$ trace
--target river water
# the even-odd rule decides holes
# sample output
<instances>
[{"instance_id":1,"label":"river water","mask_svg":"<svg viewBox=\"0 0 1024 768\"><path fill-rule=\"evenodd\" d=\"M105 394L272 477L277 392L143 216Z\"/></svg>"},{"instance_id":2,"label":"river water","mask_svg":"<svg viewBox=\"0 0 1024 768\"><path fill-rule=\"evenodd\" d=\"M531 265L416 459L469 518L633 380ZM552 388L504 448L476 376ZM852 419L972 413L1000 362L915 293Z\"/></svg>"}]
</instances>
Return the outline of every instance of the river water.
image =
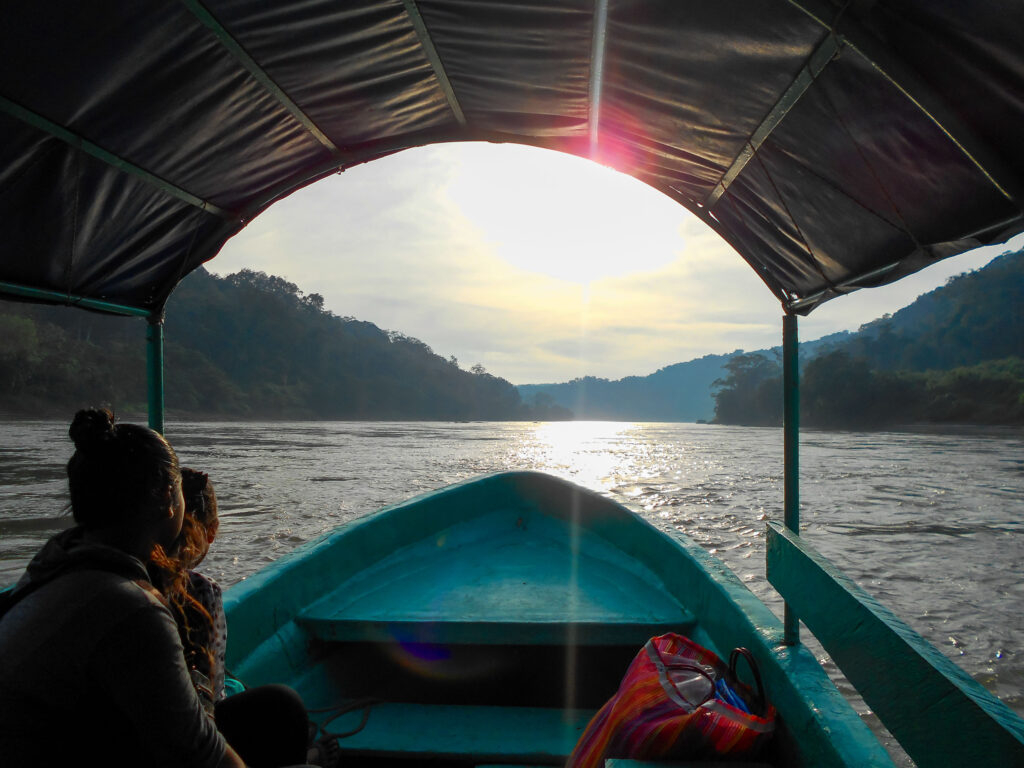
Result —
<instances>
[{"instance_id":1,"label":"river water","mask_svg":"<svg viewBox=\"0 0 1024 768\"><path fill-rule=\"evenodd\" d=\"M779 613L781 602L764 580L764 521L782 516L782 439L781 430L689 424L639 424L608 422L523 423L276 422L270 423L169 423L166 432L184 464L209 472L217 490L222 519L221 532L203 568L227 587L299 545L347 520L430 490L480 474L509 469L537 469L559 475L616 499L663 529L683 532L723 559L753 591ZM1022 716L1024 708L1024 431L959 430L938 432L804 432L801 441L801 522L803 535L850 576ZM48 536L67 525L64 464L72 451L65 424L49 422L0 422L0 585L15 580L29 557Z\"/></svg>"}]
</instances>

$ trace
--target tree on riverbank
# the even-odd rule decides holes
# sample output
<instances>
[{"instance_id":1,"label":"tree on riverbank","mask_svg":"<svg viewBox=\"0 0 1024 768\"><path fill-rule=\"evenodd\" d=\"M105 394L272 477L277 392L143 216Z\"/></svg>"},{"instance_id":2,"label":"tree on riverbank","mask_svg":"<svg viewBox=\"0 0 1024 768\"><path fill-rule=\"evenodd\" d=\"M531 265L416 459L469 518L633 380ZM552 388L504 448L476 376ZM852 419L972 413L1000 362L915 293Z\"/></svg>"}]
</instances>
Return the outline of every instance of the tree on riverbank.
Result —
<instances>
[{"instance_id":1,"label":"tree on riverbank","mask_svg":"<svg viewBox=\"0 0 1024 768\"><path fill-rule=\"evenodd\" d=\"M782 423L782 390L781 371L778 361L759 353L736 355L723 366L729 375L714 382L715 414L716 423L740 424L750 426L776 426Z\"/></svg>"},{"instance_id":2,"label":"tree on riverbank","mask_svg":"<svg viewBox=\"0 0 1024 768\"><path fill-rule=\"evenodd\" d=\"M523 403L514 385L489 373L460 370L457 361L439 356L420 340L324 310L322 296L303 293L293 282L247 269L222 279L199 269L183 281L169 302L165 327L168 415L245 418L349 419L504 420L572 417L565 409ZM106 403L127 414L145 411L144 323L140 320L108 317L59 307L0 303L0 388L5 393L0 407L7 415L64 416L82 405Z\"/></svg>"},{"instance_id":3,"label":"tree on riverbank","mask_svg":"<svg viewBox=\"0 0 1024 768\"><path fill-rule=\"evenodd\" d=\"M919 423L952 424L1024 424L1024 359L1013 357L945 371L885 371L872 368L867 358L852 356L843 349L816 357L803 368L800 386L801 424L811 427L842 429L868 429ZM778 426L782 420L782 374L777 373L760 377L734 374L723 380L717 394L716 423L756 426Z\"/></svg>"},{"instance_id":4,"label":"tree on riverbank","mask_svg":"<svg viewBox=\"0 0 1024 768\"><path fill-rule=\"evenodd\" d=\"M917 423L1024 424L1024 252L1003 254L981 270L951 278L946 285L923 296L904 309L863 326L859 332L823 348L812 358L801 362L801 424L825 428L863 429ZM727 365L730 375L716 382L716 422L749 425L781 424L781 371L777 362L760 352L736 357Z\"/></svg>"}]
</instances>

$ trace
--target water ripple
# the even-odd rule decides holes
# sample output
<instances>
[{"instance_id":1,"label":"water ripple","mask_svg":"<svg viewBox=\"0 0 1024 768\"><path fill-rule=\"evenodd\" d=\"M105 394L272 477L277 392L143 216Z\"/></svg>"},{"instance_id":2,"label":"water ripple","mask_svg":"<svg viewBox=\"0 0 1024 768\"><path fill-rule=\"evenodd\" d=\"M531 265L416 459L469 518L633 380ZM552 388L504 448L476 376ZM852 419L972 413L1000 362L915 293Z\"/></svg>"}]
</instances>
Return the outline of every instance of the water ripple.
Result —
<instances>
[{"instance_id":1,"label":"water ripple","mask_svg":"<svg viewBox=\"0 0 1024 768\"><path fill-rule=\"evenodd\" d=\"M211 473L223 516L220 534L203 568L225 585L239 581L301 543L371 511L479 474L510 469L538 469L564 477L620 501L666 532L685 534L718 556L772 609L781 613L781 600L764 580L765 520L782 518L781 430L682 424L569 423L565 424L277 423L170 423L167 431L183 462ZM1024 546L1024 439L1013 431L960 430L950 433L805 433L801 439L801 517L804 537L841 569L1017 711L1024 713L1024 589L1020 575ZM67 501L63 467L71 452L66 423L0 422L0 584L12 582L41 543L70 520L60 514Z\"/></svg>"}]
</instances>

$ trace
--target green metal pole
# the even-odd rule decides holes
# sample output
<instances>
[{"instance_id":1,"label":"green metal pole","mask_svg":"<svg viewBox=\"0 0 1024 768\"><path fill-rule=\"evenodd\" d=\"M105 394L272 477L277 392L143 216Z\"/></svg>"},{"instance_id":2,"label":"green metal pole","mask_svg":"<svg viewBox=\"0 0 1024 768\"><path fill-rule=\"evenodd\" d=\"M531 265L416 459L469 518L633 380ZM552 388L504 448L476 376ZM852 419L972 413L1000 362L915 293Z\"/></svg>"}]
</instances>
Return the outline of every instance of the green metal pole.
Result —
<instances>
[{"instance_id":1,"label":"green metal pole","mask_svg":"<svg viewBox=\"0 0 1024 768\"><path fill-rule=\"evenodd\" d=\"M42 301L46 303L78 307L86 309L92 309L120 315L150 318L151 314L150 310L113 303L45 289L40 289L7 282L0 282L0 296L5 295Z\"/></svg>"},{"instance_id":2,"label":"green metal pole","mask_svg":"<svg viewBox=\"0 0 1024 768\"><path fill-rule=\"evenodd\" d=\"M39 288L0 281L0 297L10 296L61 305L72 306L126 316L143 317L147 318L147 370L149 427L162 434L164 430L164 384L163 361L163 314L158 315L146 309Z\"/></svg>"},{"instance_id":3,"label":"green metal pole","mask_svg":"<svg viewBox=\"0 0 1024 768\"><path fill-rule=\"evenodd\" d=\"M798 326L796 315L786 314L783 318L783 376L784 398L784 522L786 527L799 535L799 409L800 405L799 386ZM787 603L784 609L784 642L789 645L799 644L799 620Z\"/></svg>"},{"instance_id":4,"label":"green metal pole","mask_svg":"<svg viewBox=\"0 0 1024 768\"><path fill-rule=\"evenodd\" d=\"M147 362L148 418L149 427L157 432L164 434L164 404L163 327L163 317L155 317L149 319L147 326Z\"/></svg>"}]
</instances>

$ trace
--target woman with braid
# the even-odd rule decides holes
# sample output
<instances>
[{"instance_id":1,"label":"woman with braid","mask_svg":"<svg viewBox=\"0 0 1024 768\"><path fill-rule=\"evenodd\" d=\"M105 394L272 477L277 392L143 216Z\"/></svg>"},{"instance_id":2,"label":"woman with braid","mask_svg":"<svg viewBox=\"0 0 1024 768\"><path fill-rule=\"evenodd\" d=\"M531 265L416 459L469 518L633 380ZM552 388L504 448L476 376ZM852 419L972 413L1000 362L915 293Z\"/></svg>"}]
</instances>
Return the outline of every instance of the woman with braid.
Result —
<instances>
[{"instance_id":1,"label":"woman with braid","mask_svg":"<svg viewBox=\"0 0 1024 768\"><path fill-rule=\"evenodd\" d=\"M214 704L224 698L226 636L227 632L221 588L213 579L194 570L204 559L219 530L216 494L207 474L190 468L181 468L182 488L185 505L182 529L169 554L156 550L150 564L155 580L170 603L184 648L186 662L198 694L207 712L212 714Z\"/></svg>"},{"instance_id":2,"label":"woman with braid","mask_svg":"<svg viewBox=\"0 0 1024 768\"><path fill-rule=\"evenodd\" d=\"M205 558L219 530L218 506L213 486L207 474L191 468L181 468L182 488L185 507L181 532L167 555L158 548L151 560L150 569L167 598L178 625L186 662L200 701L223 735L251 765L275 765L304 758L310 765L333 766L339 757L334 740L318 742L305 751L301 749L306 715L300 699L289 687L277 685L259 686L227 698L225 694L225 658L227 631L221 588L213 579L194 570Z\"/></svg>"}]
</instances>

